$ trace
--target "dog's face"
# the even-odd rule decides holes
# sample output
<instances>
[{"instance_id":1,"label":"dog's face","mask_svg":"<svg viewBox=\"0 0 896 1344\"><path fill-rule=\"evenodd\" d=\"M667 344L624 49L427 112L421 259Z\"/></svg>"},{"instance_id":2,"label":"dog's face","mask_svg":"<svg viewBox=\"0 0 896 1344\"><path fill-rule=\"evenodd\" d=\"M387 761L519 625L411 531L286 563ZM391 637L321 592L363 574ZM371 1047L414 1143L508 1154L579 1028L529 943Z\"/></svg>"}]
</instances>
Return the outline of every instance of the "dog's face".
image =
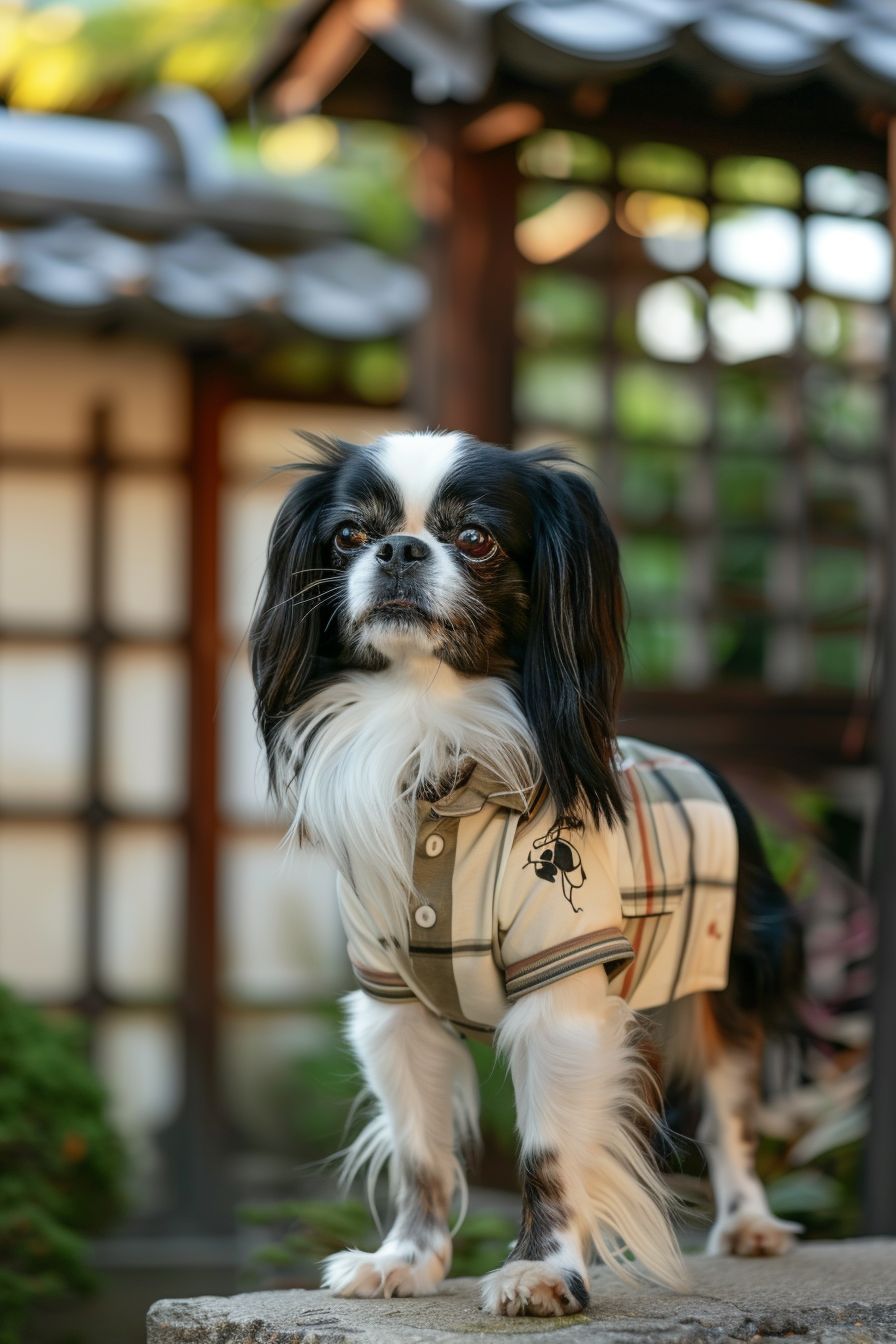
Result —
<instances>
[{"instance_id":1,"label":"dog's face","mask_svg":"<svg viewBox=\"0 0 896 1344\"><path fill-rule=\"evenodd\" d=\"M510 454L455 434L441 435L395 435L345 461L336 474L330 502L320 518L320 542L333 575L334 619L344 655L374 665L415 654L432 655L461 672L482 675L512 666L522 652L529 602L525 575L531 525L531 508Z\"/></svg>"},{"instance_id":2,"label":"dog's face","mask_svg":"<svg viewBox=\"0 0 896 1344\"><path fill-rule=\"evenodd\" d=\"M314 440L321 459L308 467L281 507L271 537L266 578L250 636L260 724L271 756L277 729L322 678L349 668L379 669L410 657L429 656L468 676L504 676L516 685L559 809L572 815L589 809L609 816L619 810L611 759L614 715L622 666L622 603L616 544L593 489L582 476L563 469L564 458L555 449L516 454L458 433L389 434L366 448Z\"/></svg>"}]
</instances>

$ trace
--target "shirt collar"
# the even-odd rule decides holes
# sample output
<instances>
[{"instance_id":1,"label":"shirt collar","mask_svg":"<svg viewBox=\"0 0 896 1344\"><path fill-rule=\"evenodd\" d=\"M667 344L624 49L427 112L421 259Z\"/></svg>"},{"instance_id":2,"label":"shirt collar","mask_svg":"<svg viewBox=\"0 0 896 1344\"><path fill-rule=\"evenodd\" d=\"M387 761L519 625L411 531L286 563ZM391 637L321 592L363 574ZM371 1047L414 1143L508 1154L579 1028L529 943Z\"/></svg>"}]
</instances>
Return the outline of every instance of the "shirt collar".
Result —
<instances>
[{"instance_id":1,"label":"shirt collar","mask_svg":"<svg viewBox=\"0 0 896 1344\"><path fill-rule=\"evenodd\" d=\"M520 814L529 811L541 785L537 783L521 790L511 789L485 767L477 764L464 782L435 802L421 801L421 810L445 817L457 817L474 814L481 811L486 802L490 802Z\"/></svg>"}]
</instances>

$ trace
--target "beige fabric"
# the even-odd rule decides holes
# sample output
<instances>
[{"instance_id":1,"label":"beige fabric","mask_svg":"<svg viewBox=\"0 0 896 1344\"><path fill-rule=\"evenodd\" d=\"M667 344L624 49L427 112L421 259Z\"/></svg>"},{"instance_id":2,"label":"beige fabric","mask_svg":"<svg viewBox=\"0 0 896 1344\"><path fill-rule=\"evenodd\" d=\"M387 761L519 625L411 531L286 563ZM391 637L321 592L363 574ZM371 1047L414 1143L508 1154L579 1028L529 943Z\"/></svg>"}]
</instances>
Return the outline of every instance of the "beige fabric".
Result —
<instances>
[{"instance_id":1,"label":"beige fabric","mask_svg":"<svg viewBox=\"0 0 896 1344\"><path fill-rule=\"evenodd\" d=\"M505 791L478 766L464 785L435 804L420 803L409 952L391 949L347 882L339 881L340 907L356 977L367 992L386 1000L416 998L467 1033L489 1038L516 997L598 963L605 966L611 987L640 1011L699 990L723 989L727 981L737 866L737 841L733 817L713 781L694 760L630 739L619 739L619 769L629 804L625 826L556 827L552 805L544 789L527 798ZM428 907L422 923L413 917L420 905Z\"/></svg>"}]
</instances>

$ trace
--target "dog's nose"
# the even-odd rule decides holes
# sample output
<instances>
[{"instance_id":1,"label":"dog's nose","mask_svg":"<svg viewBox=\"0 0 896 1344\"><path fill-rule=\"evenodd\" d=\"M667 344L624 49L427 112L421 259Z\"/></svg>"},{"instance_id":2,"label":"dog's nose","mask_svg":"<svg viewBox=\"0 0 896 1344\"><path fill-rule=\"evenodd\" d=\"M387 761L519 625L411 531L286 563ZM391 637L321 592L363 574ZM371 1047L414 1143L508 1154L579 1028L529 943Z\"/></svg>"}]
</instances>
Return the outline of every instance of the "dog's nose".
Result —
<instances>
[{"instance_id":1,"label":"dog's nose","mask_svg":"<svg viewBox=\"0 0 896 1344\"><path fill-rule=\"evenodd\" d=\"M426 542L419 538L411 535L398 534L384 538L376 550L376 559L384 572L392 576L400 576L417 565L428 557L430 549Z\"/></svg>"}]
</instances>

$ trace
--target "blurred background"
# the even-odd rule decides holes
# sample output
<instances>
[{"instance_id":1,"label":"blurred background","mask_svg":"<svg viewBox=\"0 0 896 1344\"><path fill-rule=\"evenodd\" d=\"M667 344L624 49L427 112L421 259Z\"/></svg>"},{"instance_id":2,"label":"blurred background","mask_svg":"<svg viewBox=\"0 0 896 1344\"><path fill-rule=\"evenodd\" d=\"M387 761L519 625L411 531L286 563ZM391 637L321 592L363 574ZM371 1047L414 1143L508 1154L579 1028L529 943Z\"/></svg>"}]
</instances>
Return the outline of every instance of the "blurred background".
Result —
<instances>
[{"instance_id":1,"label":"blurred background","mask_svg":"<svg viewBox=\"0 0 896 1344\"><path fill-rule=\"evenodd\" d=\"M620 537L632 619L624 730L694 753L729 771L758 811L775 868L797 899L809 941L809 990L797 1090L770 1089L760 1159L776 1211L823 1235L896 1231L895 977L896 697L889 135L896 98L896 12L887 0L250 0L64 0L43 4L0 0L0 586L0 1341L58 1341L105 1337L132 1344L153 1298L316 1280L315 1257L376 1235L362 1204L337 1205L325 1156L339 1146L355 1085L334 1006L349 980L330 874L314 856L283 851L255 740L244 637L283 480L270 469L302 452L297 429L366 441L386 429L442 424L512 445L562 441L592 470ZM480 1271L500 1262L514 1220L512 1096L483 1052L486 1143L457 1269ZM672 1165L698 1220L709 1208L700 1156L685 1143ZM771 1084L794 1072L781 1050L769 1059Z\"/></svg>"}]
</instances>

